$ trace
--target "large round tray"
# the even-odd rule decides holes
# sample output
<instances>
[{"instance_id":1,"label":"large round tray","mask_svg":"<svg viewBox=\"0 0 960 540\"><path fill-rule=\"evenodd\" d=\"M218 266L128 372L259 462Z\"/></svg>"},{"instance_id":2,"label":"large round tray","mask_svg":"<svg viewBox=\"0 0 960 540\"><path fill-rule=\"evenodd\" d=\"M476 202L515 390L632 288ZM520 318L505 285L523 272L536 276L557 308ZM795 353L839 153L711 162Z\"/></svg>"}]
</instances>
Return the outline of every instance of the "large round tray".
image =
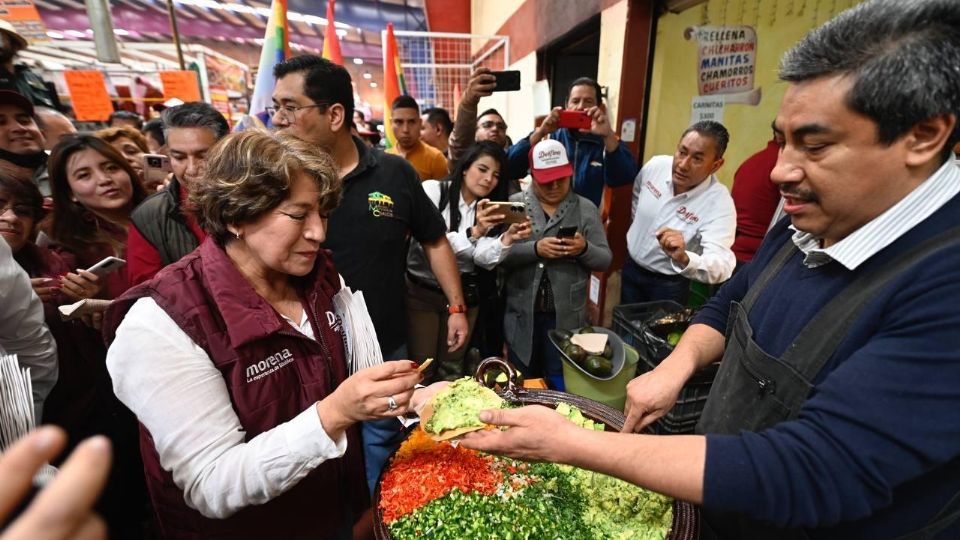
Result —
<instances>
[{"instance_id":1,"label":"large round tray","mask_svg":"<svg viewBox=\"0 0 960 540\"><path fill-rule=\"evenodd\" d=\"M489 369L499 369L508 373L509 379L506 389L500 392L501 396L510 403L524 405L540 405L554 407L560 403L567 403L580 409L587 418L605 425L606 431L618 432L624 426L625 418L622 413L608 406L580 396L552 390L525 389L515 384L517 374L508 363L498 358L486 358L477 368L476 379L482 383L484 373ZM699 540L700 511L698 507L690 503L674 499L673 524L666 540ZM383 520L383 513L380 507L380 481L378 481L373 495L374 519L374 530L377 540L394 540Z\"/></svg>"}]
</instances>

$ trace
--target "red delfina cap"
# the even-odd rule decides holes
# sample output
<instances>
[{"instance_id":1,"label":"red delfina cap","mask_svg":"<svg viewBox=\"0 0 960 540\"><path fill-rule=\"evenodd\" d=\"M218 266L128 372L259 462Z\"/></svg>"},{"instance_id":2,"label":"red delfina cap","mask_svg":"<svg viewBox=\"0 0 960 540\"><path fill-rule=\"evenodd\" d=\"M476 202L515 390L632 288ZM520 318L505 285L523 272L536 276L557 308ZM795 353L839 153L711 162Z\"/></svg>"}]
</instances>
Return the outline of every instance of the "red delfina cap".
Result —
<instances>
[{"instance_id":1,"label":"red delfina cap","mask_svg":"<svg viewBox=\"0 0 960 540\"><path fill-rule=\"evenodd\" d=\"M0 105L12 105L24 110L28 114L32 116L34 115L34 108L32 102L26 97L19 93L8 90L0 90Z\"/></svg>"},{"instance_id":2,"label":"red delfina cap","mask_svg":"<svg viewBox=\"0 0 960 540\"><path fill-rule=\"evenodd\" d=\"M573 175L573 169L570 163L564 146L558 140L546 139L536 144L531 150L529 155L531 176L537 183L546 184Z\"/></svg>"}]
</instances>

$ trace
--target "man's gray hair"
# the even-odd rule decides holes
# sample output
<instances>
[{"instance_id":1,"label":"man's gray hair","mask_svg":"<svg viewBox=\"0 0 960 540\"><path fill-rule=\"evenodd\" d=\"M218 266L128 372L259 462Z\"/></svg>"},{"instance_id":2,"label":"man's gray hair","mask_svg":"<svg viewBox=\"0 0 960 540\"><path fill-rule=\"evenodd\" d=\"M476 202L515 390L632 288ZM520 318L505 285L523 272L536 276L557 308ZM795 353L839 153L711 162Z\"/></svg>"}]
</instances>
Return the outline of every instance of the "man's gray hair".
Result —
<instances>
[{"instance_id":1,"label":"man's gray hair","mask_svg":"<svg viewBox=\"0 0 960 540\"><path fill-rule=\"evenodd\" d=\"M810 32L781 59L780 79L791 82L799 82L825 76L846 75L854 80L846 102L849 108L872 119L878 126L879 142L890 145L919 122L944 115L960 118L960 1L956 0L870 0L843 12L822 26ZM944 147L944 160L960 137L960 131L955 127Z\"/></svg>"},{"instance_id":2,"label":"man's gray hair","mask_svg":"<svg viewBox=\"0 0 960 540\"><path fill-rule=\"evenodd\" d=\"M217 140L221 139L229 133L229 125L223 115L209 104L202 102L191 102L169 108L163 111L162 116L165 136L171 128L207 128L213 131Z\"/></svg>"}]
</instances>

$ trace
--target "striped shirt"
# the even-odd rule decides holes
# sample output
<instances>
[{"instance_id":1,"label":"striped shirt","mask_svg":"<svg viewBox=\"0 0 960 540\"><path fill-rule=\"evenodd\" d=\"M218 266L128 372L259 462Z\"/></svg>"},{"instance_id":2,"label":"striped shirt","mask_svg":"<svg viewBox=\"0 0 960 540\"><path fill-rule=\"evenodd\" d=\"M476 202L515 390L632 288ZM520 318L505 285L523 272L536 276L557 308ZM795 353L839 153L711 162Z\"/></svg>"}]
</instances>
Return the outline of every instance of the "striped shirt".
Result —
<instances>
[{"instance_id":1,"label":"striped shirt","mask_svg":"<svg viewBox=\"0 0 960 540\"><path fill-rule=\"evenodd\" d=\"M842 240L827 248L821 248L821 240L812 234L797 230L791 225L796 232L791 236L794 243L805 255L804 264L811 269L835 260L849 270L853 270L916 226L940 208L960 192L960 169L955 165L953 160L947 160L940 169L896 204Z\"/></svg>"}]
</instances>

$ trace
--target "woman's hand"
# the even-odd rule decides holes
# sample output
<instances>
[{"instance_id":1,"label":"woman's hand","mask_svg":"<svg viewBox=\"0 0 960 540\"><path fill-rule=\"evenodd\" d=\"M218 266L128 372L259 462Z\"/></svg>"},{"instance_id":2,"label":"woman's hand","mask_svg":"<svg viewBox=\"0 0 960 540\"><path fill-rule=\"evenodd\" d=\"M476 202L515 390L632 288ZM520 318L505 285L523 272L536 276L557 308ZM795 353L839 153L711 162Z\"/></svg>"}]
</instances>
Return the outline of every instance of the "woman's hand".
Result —
<instances>
[{"instance_id":1,"label":"woman's hand","mask_svg":"<svg viewBox=\"0 0 960 540\"><path fill-rule=\"evenodd\" d=\"M361 370L348 378L337 387L335 391L317 404L317 410L324 428L331 439L336 439L350 426L361 421L400 416L408 412L415 385L422 380L422 376L416 369L416 364L408 360L388 361L380 365Z\"/></svg>"},{"instance_id":2,"label":"woman's hand","mask_svg":"<svg viewBox=\"0 0 960 540\"><path fill-rule=\"evenodd\" d=\"M514 243L529 238L532 233L532 227L531 222L528 220L520 224L515 223L510 225L506 232L501 235L501 242L504 247L510 246Z\"/></svg>"},{"instance_id":3,"label":"woman's hand","mask_svg":"<svg viewBox=\"0 0 960 540\"><path fill-rule=\"evenodd\" d=\"M581 254L586 246L586 242L577 232L577 236L573 238L566 238L546 237L537 241L537 252L541 258L554 259L577 256Z\"/></svg>"},{"instance_id":4,"label":"woman's hand","mask_svg":"<svg viewBox=\"0 0 960 540\"><path fill-rule=\"evenodd\" d=\"M571 238L562 238L561 240L562 244L570 248L569 256L576 257L580 255L586 250L587 244L585 238L578 232Z\"/></svg>"},{"instance_id":5,"label":"woman's hand","mask_svg":"<svg viewBox=\"0 0 960 540\"><path fill-rule=\"evenodd\" d=\"M69 297L75 300L80 300L94 297L101 291L102 285L99 281L98 276L85 270L77 270L76 273L68 273L60 278L61 291Z\"/></svg>"},{"instance_id":6,"label":"woman's hand","mask_svg":"<svg viewBox=\"0 0 960 540\"><path fill-rule=\"evenodd\" d=\"M505 219L505 215L498 212L499 206L488 204L490 199L483 199L477 202L476 219L476 224L472 226L472 238L477 239L487 235L492 228L499 224Z\"/></svg>"},{"instance_id":7,"label":"woman's hand","mask_svg":"<svg viewBox=\"0 0 960 540\"><path fill-rule=\"evenodd\" d=\"M52 303L56 298L57 294L60 290L60 286L57 280L53 278L31 278L31 284L33 289L43 303Z\"/></svg>"}]
</instances>

